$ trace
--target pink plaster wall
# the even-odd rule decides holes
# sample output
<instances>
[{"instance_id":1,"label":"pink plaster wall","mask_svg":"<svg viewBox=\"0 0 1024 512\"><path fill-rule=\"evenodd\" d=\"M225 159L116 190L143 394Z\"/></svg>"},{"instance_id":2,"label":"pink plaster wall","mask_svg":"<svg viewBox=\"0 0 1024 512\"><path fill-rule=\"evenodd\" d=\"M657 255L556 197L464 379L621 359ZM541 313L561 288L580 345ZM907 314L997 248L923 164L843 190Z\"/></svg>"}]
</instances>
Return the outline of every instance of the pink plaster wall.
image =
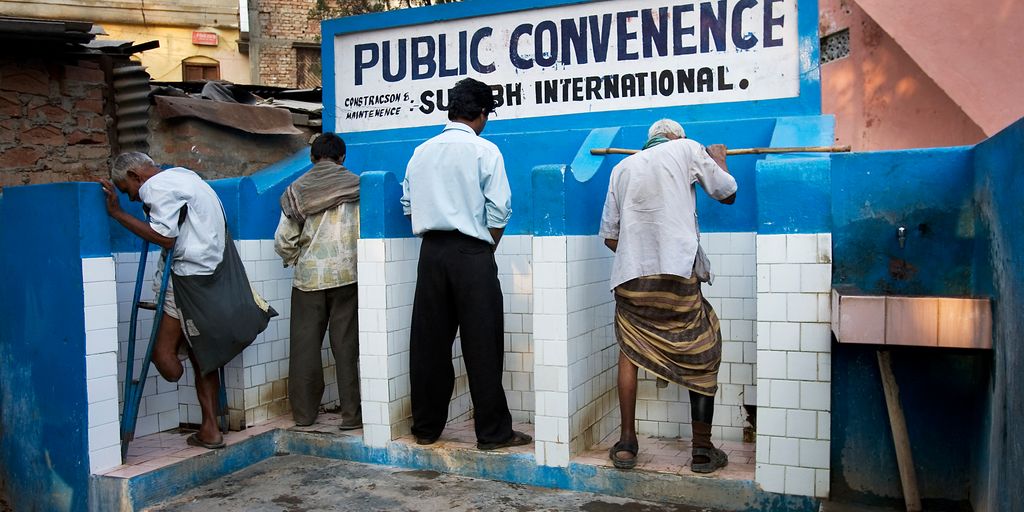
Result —
<instances>
[{"instance_id":1,"label":"pink plaster wall","mask_svg":"<svg viewBox=\"0 0 1024 512\"><path fill-rule=\"evenodd\" d=\"M1024 3L1020 0L856 0L857 5L887 32L907 53L986 134L992 136L1024 115L1024 43Z\"/></svg>"},{"instance_id":2,"label":"pink plaster wall","mask_svg":"<svg viewBox=\"0 0 1024 512\"><path fill-rule=\"evenodd\" d=\"M965 145L977 143L985 138L985 133L888 34L852 0L820 0L819 34L826 35L845 28L850 29L850 55L822 65L822 112L836 117L836 144L850 144L854 150L876 150Z\"/></svg>"}]
</instances>

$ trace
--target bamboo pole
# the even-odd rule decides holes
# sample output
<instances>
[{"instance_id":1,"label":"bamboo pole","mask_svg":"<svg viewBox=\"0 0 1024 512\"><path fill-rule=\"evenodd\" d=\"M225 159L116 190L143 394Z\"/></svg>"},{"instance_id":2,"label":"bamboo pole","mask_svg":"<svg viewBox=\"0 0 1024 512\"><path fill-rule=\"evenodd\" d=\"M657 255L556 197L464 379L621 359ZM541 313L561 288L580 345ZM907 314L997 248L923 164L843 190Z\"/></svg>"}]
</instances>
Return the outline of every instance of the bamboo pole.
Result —
<instances>
[{"instance_id":1,"label":"bamboo pole","mask_svg":"<svg viewBox=\"0 0 1024 512\"><path fill-rule=\"evenodd\" d=\"M848 146L812 146L790 147L767 147L747 148L727 149L726 156L739 155L762 154L771 154L805 152L850 152L851 148ZM619 148L592 148L589 152L593 155L605 155L620 154L629 155L637 153L640 150Z\"/></svg>"},{"instance_id":2,"label":"bamboo pole","mask_svg":"<svg viewBox=\"0 0 1024 512\"><path fill-rule=\"evenodd\" d=\"M909 439L909 435L899 397L899 389L891 368L890 352L886 350L878 350L877 354L886 405L890 422L890 426L894 442L898 468L907 512L921 512L922 507Z\"/></svg>"}]
</instances>

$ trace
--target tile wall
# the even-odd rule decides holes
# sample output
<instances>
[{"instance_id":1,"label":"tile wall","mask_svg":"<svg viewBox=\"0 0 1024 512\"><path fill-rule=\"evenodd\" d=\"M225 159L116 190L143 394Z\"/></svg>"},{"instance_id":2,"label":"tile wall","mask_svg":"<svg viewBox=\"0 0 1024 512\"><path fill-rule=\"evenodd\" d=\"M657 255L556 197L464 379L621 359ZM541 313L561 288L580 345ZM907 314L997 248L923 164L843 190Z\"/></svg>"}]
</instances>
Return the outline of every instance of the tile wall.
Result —
<instances>
[{"instance_id":1,"label":"tile wall","mask_svg":"<svg viewBox=\"0 0 1024 512\"><path fill-rule=\"evenodd\" d=\"M118 349L117 328L117 298L115 282L115 264L111 257L82 258L84 300L86 379L88 410L88 445L90 470L94 475L121 464L120 450L119 412L117 366Z\"/></svg>"},{"instance_id":2,"label":"tile wall","mask_svg":"<svg viewBox=\"0 0 1024 512\"><path fill-rule=\"evenodd\" d=\"M827 497L829 492L831 345L830 312L831 264L831 234L757 235L757 341L758 431L756 451L756 479L766 491L797 495Z\"/></svg>"}]
</instances>

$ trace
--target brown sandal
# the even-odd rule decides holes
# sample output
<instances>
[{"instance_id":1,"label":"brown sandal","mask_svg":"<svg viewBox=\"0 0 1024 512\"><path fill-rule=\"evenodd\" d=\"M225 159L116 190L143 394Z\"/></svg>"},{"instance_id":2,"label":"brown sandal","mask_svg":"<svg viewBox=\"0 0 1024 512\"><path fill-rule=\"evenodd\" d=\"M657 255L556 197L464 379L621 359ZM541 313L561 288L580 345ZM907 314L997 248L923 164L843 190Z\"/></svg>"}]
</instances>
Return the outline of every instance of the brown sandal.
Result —
<instances>
[{"instance_id":1,"label":"brown sandal","mask_svg":"<svg viewBox=\"0 0 1024 512\"><path fill-rule=\"evenodd\" d=\"M621 469L631 469L635 467L637 462L638 446L638 442L627 443L619 441L609 449L609 456L613 463L614 467ZM632 456L627 458L623 458L618 456L619 451L629 452Z\"/></svg>"}]
</instances>

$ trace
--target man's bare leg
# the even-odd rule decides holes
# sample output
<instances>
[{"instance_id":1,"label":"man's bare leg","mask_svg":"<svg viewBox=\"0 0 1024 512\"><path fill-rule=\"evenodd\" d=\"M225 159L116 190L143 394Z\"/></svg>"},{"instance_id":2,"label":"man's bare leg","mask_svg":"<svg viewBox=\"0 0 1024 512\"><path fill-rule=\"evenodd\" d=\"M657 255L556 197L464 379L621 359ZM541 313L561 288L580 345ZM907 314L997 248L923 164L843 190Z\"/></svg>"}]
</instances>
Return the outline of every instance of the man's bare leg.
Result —
<instances>
[{"instance_id":1,"label":"man's bare leg","mask_svg":"<svg viewBox=\"0 0 1024 512\"><path fill-rule=\"evenodd\" d=\"M621 425L620 430L620 443L633 445L637 443L635 427L635 415L637 388L637 367L620 351L618 366L618 377L617 384L620 406ZM633 454L626 451L618 451L615 457L624 458L632 458Z\"/></svg>"},{"instance_id":2,"label":"man's bare leg","mask_svg":"<svg viewBox=\"0 0 1024 512\"><path fill-rule=\"evenodd\" d=\"M223 438L217 424L217 411L219 387L219 376L217 371L211 371L206 376L202 376L192 350L188 349L189 357L194 370L197 395L201 411L202 422L197 436L202 441L209 444L218 444L222 442Z\"/></svg>"},{"instance_id":3,"label":"man's bare leg","mask_svg":"<svg viewBox=\"0 0 1024 512\"><path fill-rule=\"evenodd\" d=\"M177 382L182 376L184 369L182 364L178 357L178 348L180 343L184 343L184 335L181 329L180 321L163 312L152 354L152 362L162 377L169 382Z\"/></svg>"}]
</instances>

